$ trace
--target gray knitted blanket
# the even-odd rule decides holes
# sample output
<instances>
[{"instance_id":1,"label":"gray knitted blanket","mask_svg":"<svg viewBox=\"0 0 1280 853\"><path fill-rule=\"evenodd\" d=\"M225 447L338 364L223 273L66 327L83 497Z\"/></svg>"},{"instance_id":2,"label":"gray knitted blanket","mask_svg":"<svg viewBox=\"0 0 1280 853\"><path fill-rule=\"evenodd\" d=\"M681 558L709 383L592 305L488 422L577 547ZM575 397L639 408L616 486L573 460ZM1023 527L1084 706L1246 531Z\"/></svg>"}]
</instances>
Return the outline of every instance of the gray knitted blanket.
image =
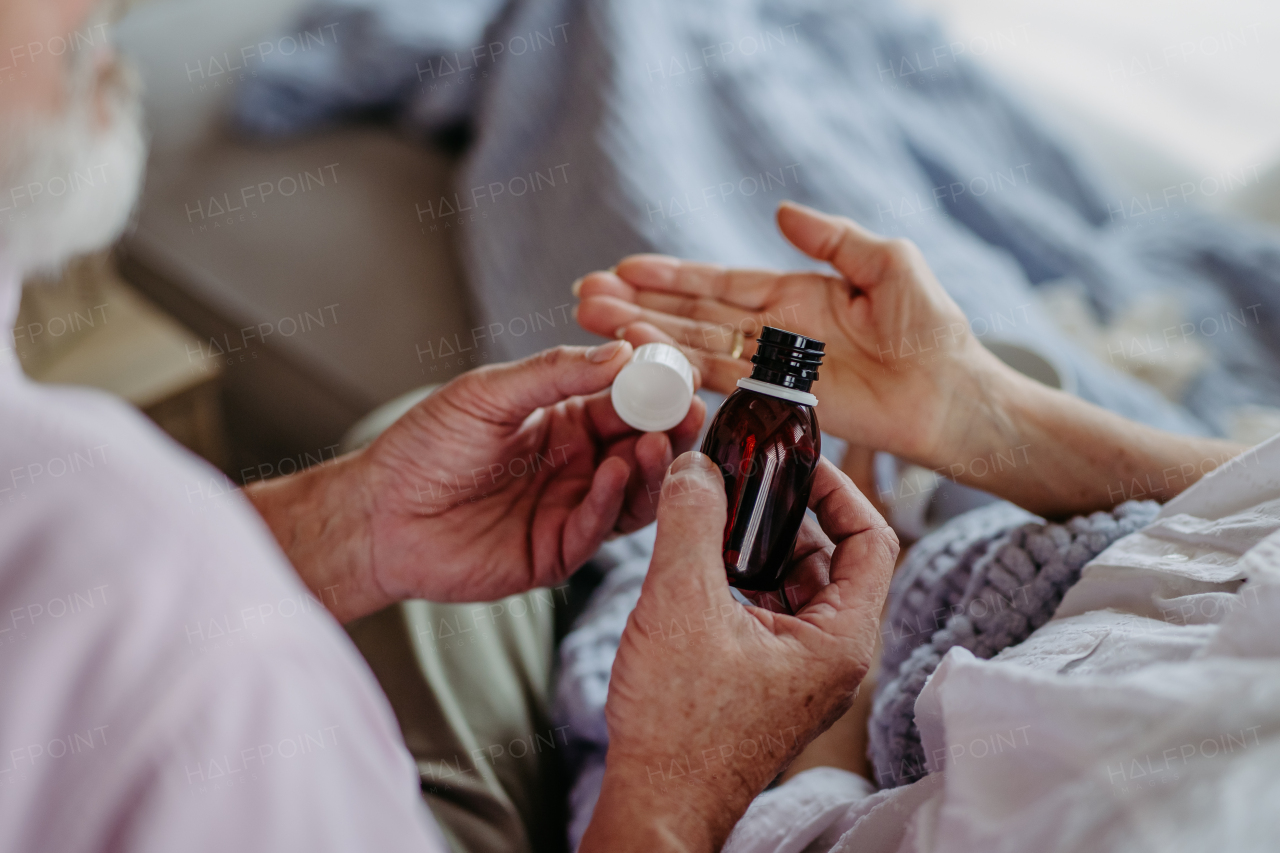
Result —
<instances>
[{"instance_id":1,"label":"gray knitted blanket","mask_svg":"<svg viewBox=\"0 0 1280 853\"><path fill-rule=\"evenodd\" d=\"M1003 501L962 515L916 544L895 576L890 592L890 608L884 631L882 669L869 728L869 756L881 788L911 783L927 774L920 735L914 721L914 703L924 685L950 647L960 645L984 660L1023 640L1050 619L1069 587L1077 581L1084 565L1116 540L1151 523L1160 508L1155 502L1129 501L1110 511L1077 517L1063 524L1050 523Z\"/></svg>"}]
</instances>

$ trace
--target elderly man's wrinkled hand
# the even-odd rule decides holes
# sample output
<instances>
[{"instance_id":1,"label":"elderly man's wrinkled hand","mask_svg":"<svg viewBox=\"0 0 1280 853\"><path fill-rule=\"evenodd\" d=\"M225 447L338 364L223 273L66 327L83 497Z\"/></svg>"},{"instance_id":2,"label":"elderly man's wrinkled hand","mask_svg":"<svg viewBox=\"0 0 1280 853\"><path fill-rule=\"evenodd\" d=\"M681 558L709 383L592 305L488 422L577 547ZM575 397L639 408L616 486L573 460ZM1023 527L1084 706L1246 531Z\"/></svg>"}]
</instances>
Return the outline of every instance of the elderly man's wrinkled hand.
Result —
<instances>
[{"instance_id":1,"label":"elderly man's wrinkled hand","mask_svg":"<svg viewBox=\"0 0 1280 853\"><path fill-rule=\"evenodd\" d=\"M409 597L442 601L487 601L562 581L585 562L609 535L633 531L653 521L663 476L674 456L692 446L705 416L705 406L696 396L684 421L665 433L638 433L622 421L612 407L608 387L633 353L627 341L614 341L595 348L559 347L520 361L472 370L437 390L389 427L369 448L292 476L254 484L245 490L305 582L341 621L345 622Z\"/></svg>"},{"instance_id":2,"label":"elderly man's wrinkled hand","mask_svg":"<svg viewBox=\"0 0 1280 853\"><path fill-rule=\"evenodd\" d=\"M706 411L697 397L684 421L667 433L638 433L621 421L611 405L608 388L633 351L626 342L617 341L594 348L560 347L514 363L485 367L462 375L430 396L394 424L365 453L371 533L371 561L377 582L393 598L412 596L455 601L489 600L562 581L587 560L609 534L631 532L653 521L662 478L674 455L692 446Z\"/></svg>"},{"instance_id":3,"label":"elderly man's wrinkled hand","mask_svg":"<svg viewBox=\"0 0 1280 853\"><path fill-rule=\"evenodd\" d=\"M681 838L683 850L717 849L751 800L816 736L847 710L875 652L879 618L899 546L893 532L843 473L823 459L809 501L827 538L819 548L813 531L796 551L796 571L813 571L816 557L830 582L802 596L808 600L794 616L739 604L730 594L720 550L727 503L721 472L707 456L689 452L676 461L662 486L655 551L640 599L626 627L612 671L606 710L610 742L604 788L582 851L652 848L663 838Z\"/></svg>"}]
</instances>

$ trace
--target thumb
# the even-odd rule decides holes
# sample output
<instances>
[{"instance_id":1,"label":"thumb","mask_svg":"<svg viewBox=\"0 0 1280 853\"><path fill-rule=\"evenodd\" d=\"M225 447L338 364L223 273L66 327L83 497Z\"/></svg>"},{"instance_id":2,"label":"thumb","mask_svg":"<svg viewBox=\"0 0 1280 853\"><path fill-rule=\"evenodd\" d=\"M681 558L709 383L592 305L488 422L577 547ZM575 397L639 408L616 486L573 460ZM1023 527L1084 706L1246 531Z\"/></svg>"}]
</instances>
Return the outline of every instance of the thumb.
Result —
<instances>
[{"instance_id":1,"label":"thumb","mask_svg":"<svg viewBox=\"0 0 1280 853\"><path fill-rule=\"evenodd\" d=\"M646 585L659 587L683 600L696 599L700 607L729 597L722 555L722 543L727 511L723 474L710 457L694 450L681 455L672 464L663 483L658 507L656 540Z\"/></svg>"},{"instance_id":2,"label":"thumb","mask_svg":"<svg viewBox=\"0 0 1280 853\"><path fill-rule=\"evenodd\" d=\"M813 258L829 263L848 280L862 289L868 289L882 282L891 271L905 260L910 251L908 241L887 239L868 230L847 218L829 215L805 206L787 201L780 205L777 212L777 223L782 234L798 249Z\"/></svg>"},{"instance_id":3,"label":"thumb","mask_svg":"<svg viewBox=\"0 0 1280 853\"><path fill-rule=\"evenodd\" d=\"M462 396L461 405L489 422L518 425L538 408L554 405L570 397L594 394L608 387L632 356L632 346L624 340L616 340L592 348L564 346L549 349L522 360L480 368L462 376L452 392Z\"/></svg>"}]
</instances>

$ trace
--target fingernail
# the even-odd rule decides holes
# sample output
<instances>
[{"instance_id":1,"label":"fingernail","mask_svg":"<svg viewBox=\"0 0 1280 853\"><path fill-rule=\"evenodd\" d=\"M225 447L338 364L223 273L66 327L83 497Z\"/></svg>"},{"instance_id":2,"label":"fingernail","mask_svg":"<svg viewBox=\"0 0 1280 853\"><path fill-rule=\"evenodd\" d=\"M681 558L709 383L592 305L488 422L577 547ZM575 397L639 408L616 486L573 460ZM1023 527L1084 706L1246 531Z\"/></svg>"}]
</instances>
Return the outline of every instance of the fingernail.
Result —
<instances>
[{"instance_id":1,"label":"fingernail","mask_svg":"<svg viewBox=\"0 0 1280 853\"><path fill-rule=\"evenodd\" d=\"M625 339L626 326L619 326L615 331L615 338L619 340Z\"/></svg>"},{"instance_id":2,"label":"fingernail","mask_svg":"<svg viewBox=\"0 0 1280 853\"><path fill-rule=\"evenodd\" d=\"M575 297L579 296L583 281L586 276L582 276L574 281L571 286L572 295Z\"/></svg>"},{"instance_id":3,"label":"fingernail","mask_svg":"<svg viewBox=\"0 0 1280 853\"><path fill-rule=\"evenodd\" d=\"M710 457L698 451L689 451L676 458L669 469L668 474L672 475L688 469L696 469L711 470L717 467Z\"/></svg>"},{"instance_id":4,"label":"fingernail","mask_svg":"<svg viewBox=\"0 0 1280 853\"><path fill-rule=\"evenodd\" d=\"M612 359L627 345L625 341L618 340L600 345L587 350L586 354L586 360L591 363L605 363Z\"/></svg>"}]
</instances>

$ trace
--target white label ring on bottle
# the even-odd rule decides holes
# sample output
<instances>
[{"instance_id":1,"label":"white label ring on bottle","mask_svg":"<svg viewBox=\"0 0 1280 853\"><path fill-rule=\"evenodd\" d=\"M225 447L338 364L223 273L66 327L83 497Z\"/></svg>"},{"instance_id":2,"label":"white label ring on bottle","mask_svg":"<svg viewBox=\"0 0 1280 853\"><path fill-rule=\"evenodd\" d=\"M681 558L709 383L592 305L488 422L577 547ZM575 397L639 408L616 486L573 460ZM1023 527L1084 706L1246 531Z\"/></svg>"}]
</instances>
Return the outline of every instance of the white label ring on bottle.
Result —
<instances>
[{"instance_id":1,"label":"white label ring on bottle","mask_svg":"<svg viewBox=\"0 0 1280 853\"><path fill-rule=\"evenodd\" d=\"M737 387L813 407L818 404L818 398L811 393L781 386L749 378L742 378L737 381Z\"/></svg>"}]
</instances>

